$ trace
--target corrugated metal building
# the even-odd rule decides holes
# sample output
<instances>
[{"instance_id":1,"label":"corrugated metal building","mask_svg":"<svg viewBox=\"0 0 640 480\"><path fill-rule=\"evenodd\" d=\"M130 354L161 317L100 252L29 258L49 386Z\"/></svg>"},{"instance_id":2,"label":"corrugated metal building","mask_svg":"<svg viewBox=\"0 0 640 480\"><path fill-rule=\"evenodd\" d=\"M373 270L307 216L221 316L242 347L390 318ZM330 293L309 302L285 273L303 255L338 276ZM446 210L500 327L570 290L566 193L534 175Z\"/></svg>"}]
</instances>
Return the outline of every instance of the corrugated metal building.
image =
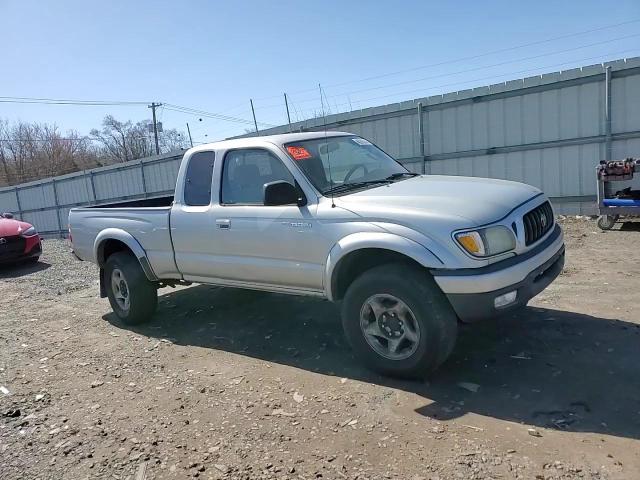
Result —
<instances>
[{"instance_id":1,"label":"corrugated metal building","mask_svg":"<svg viewBox=\"0 0 640 480\"><path fill-rule=\"evenodd\" d=\"M320 130L325 129L350 131L373 141L414 171L438 174L483 176L521 181L540 187L551 197L558 212L569 214L594 214L596 188L595 167L601 159L640 156L640 57L533 77L447 94L318 118L261 131L261 135L302 130ZM66 230L68 210L74 206L165 195L173 190L182 153L174 153L0 189L0 211L9 211L34 224L43 232L53 234Z\"/></svg>"}]
</instances>

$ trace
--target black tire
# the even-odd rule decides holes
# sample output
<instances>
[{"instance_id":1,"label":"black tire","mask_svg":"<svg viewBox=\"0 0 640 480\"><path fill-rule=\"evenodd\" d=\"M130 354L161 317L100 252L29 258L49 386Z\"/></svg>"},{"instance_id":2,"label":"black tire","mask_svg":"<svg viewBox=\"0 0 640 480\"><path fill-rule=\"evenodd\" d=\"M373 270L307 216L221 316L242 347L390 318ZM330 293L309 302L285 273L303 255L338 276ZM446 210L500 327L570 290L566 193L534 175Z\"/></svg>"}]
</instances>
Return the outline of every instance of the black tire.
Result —
<instances>
[{"instance_id":1,"label":"black tire","mask_svg":"<svg viewBox=\"0 0 640 480\"><path fill-rule=\"evenodd\" d=\"M117 252L108 257L104 270L104 281L109 301L114 312L125 324L132 325L144 323L151 319L157 307L157 285L148 280L137 259L132 255L126 252ZM118 270L124 278L129 302L128 309L122 307L117 301L112 282L112 277L114 270Z\"/></svg>"},{"instance_id":2,"label":"black tire","mask_svg":"<svg viewBox=\"0 0 640 480\"><path fill-rule=\"evenodd\" d=\"M448 300L427 272L411 265L394 263L378 266L363 273L348 288L342 306L342 320L345 334L355 353L371 369L384 375L406 378L423 378L440 366L448 357L454 348L457 336L457 317ZM386 358L374 350L367 340L361 325L361 314L368 299L376 295L390 295L402 301L410 310L415 323L419 325L420 333L414 352L408 358L400 359Z\"/></svg>"}]
</instances>

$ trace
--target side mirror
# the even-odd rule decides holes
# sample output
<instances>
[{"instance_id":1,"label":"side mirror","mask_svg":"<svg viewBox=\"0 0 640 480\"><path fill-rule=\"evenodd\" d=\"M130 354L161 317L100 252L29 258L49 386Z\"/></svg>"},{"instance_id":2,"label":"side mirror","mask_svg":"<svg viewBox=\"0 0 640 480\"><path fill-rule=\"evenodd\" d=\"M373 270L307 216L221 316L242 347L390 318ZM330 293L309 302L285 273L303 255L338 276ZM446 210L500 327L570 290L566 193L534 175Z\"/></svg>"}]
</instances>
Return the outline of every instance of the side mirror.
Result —
<instances>
[{"instance_id":1,"label":"side mirror","mask_svg":"<svg viewBox=\"0 0 640 480\"><path fill-rule=\"evenodd\" d=\"M0 215L6 219L13 219L14 217L12 213L7 212Z\"/></svg>"},{"instance_id":2,"label":"side mirror","mask_svg":"<svg viewBox=\"0 0 640 480\"><path fill-rule=\"evenodd\" d=\"M295 204L299 206L303 206L306 205L306 199L300 190L293 185L285 181L275 181L264 184L264 206L278 206Z\"/></svg>"}]
</instances>

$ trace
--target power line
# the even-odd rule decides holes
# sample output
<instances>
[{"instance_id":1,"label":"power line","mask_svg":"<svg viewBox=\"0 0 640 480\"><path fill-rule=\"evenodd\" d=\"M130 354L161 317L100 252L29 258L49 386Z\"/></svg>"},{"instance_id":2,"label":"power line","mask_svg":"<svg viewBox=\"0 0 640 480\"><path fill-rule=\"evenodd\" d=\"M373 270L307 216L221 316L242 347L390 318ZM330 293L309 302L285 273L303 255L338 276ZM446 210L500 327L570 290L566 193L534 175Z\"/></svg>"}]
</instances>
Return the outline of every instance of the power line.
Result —
<instances>
[{"instance_id":1,"label":"power line","mask_svg":"<svg viewBox=\"0 0 640 480\"><path fill-rule=\"evenodd\" d=\"M582 58L560 63L505 73L478 78L471 80L452 82L426 88L407 90L390 94L362 99L358 100L358 102L364 102L403 95L411 93L421 92L458 85L478 82L507 76L507 77L530 72L546 69L553 68L578 62L608 56L619 55L630 51L634 51L637 49L629 49L621 51L613 52L607 54ZM303 112L314 112L313 108L300 110ZM350 102L343 102L338 104L339 106L348 105Z\"/></svg>"},{"instance_id":2,"label":"power line","mask_svg":"<svg viewBox=\"0 0 640 480\"><path fill-rule=\"evenodd\" d=\"M188 114L210 118L238 123L249 124L253 124L252 120L232 116L219 113L211 112L173 104L168 104L167 102L166 106L167 110L175 111ZM271 125L269 124L263 124L266 125Z\"/></svg>"},{"instance_id":3,"label":"power line","mask_svg":"<svg viewBox=\"0 0 640 480\"><path fill-rule=\"evenodd\" d=\"M92 139L88 137L86 138L69 138L59 137L52 139L27 139L29 138L23 139L19 138L13 139L0 139L0 142L4 142L8 143L15 142L49 142L53 143L56 141L92 141Z\"/></svg>"},{"instance_id":4,"label":"power line","mask_svg":"<svg viewBox=\"0 0 640 480\"><path fill-rule=\"evenodd\" d=\"M348 81L326 85L330 87L334 87L373 80L428 68L461 62L542 44L640 22L640 18L586 30L521 44L470 56L462 57L445 61ZM540 55L502 62L496 64L457 71L452 73L432 76L411 80L335 94L330 97L336 99L342 95L347 95L412 83L418 82L439 77L464 73L547 56L567 52L637 36L640 34L635 34L613 39ZM0 97L0 103L50 104L57 105L100 106L133 106L146 105L150 102L132 101L86 100L31 97ZM209 112L173 104L165 104L168 110L187 114L247 125L253 124L251 120L215 112ZM315 88L293 91L294 94L315 91ZM296 101L298 104L315 101L317 99L304 99ZM272 123L258 122L262 127L274 127ZM279 107L283 105L271 105L256 108L263 109ZM372 98L383 98L401 94L401 93ZM280 97L280 95L258 98L263 99ZM225 111L235 110L239 107L233 107ZM297 110L294 104L293 109Z\"/></svg>"},{"instance_id":5,"label":"power line","mask_svg":"<svg viewBox=\"0 0 640 480\"><path fill-rule=\"evenodd\" d=\"M198 117L203 117L245 125L251 125L254 123L249 120L237 118L237 119L226 118L222 118L217 115L213 115L202 112L193 112L185 110L173 108L167 105L165 108L168 111L191 115ZM274 125L268 124L263 124L266 126L272 126Z\"/></svg>"},{"instance_id":6,"label":"power line","mask_svg":"<svg viewBox=\"0 0 640 480\"><path fill-rule=\"evenodd\" d=\"M352 83L371 80L428 68L475 59L528 47L586 34L613 28L634 23L640 22L640 18L615 24L596 28L579 32L568 34L558 36L542 40L536 41L496 50L476 55L466 57L462 57L455 59L422 66L414 67L410 69L402 70L356 80L328 85L326 87L333 87L340 86Z\"/></svg>"},{"instance_id":7,"label":"power line","mask_svg":"<svg viewBox=\"0 0 640 480\"><path fill-rule=\"evenodd\" d=\"M252 125L255 123L251 120L213 112L208 112L206 111L178 105L166 103L165 107L167 110L180 112L197 116L201 116L231 122ZM263 122L256 122L261 125L268 127L272 127L276 125Z\"/></svg>"},{"instance_id":8,"label":"power line","mask_svg":"<svg viewBox=\"0 0 640 480\"><path fill-rule=\"evenodd\" d=\"M29 138L18 138L12 139L0 138L0 142L4 142L8 143L15 142L45 142L54 143L58 141L80 141L99 142L100 140L88 136L86 137L75 138L69 137L57 137L49 139ZM148 136L142 136L138 137L126 137L127 139L136 140L149 140Z\"/></svg>"},{"instance_id":9,"label":"power line","mask_svg":"<svg viewBox=\"0 0 640 480\"><path fill-rule=\"evenodd\" d=\"M446 73L400 82L347 92L340 93L332 96L332 98L341 95L345 95L375 90L418 82L431 79L438 78L481 70L515 63L547 57L551 55L557 55L595 46L611 43L617 41L640 36L640 33L638 33L608 40L557 51L506 61L484 66L477 67Z\"/></svg>"},{"instance_id":10,"label":"power line","mask_svg":"<svg viewBox=\"0 0 640 480\"><path fill-rule=\"evenodd\" d=\"M423 77L416 79L399 82L339 93L328 96L331 98L337 98L346 95L348 95L398 86L439 78L482 70L530 60L532 60L574 51L595 46L611 43L617 41L640 36L639 33L579 46L567 49L549 52L542 54L505 61L489 65L480 66L461 70ZM318 101L314 98L309 98L298 100L297 103L308 103ZM275 104L261 107L262 109L280 107L282 105Z\"/></svg>"},{"instance_id":11,"label":"power line","mask_svg":"<svg viewBox=\"0 0 640 480\"><path fill-rule=\"evenodd\" d=\"M469 56L457 58L440 62L418 66L406 69L337 83L325 85L325 89L354 83L358 83L385 77L397 75L423 69L430 68L477 59L497 54L552 42L564 39L596 32L609 29L640 22L640 18L627 21L586 30L526 43ZM293 94L311 92L317 89L314 87L287 93ZM279 98L279 95L272 95L272 96L256 98L262 100L274 98Z\"/></svg>"},{"instance_id":12,"label":"power line","mask_svg":"<svg viewBox=\"0 0 640 480\"><path fill-rule=\"evenodd\" d=\"M150 102L126 101L94 100L62 99L35 97L17 97L1 96L0 103L33 104L56 105L93 106L133 106L148 105ZM178 105L172 104L164 104L168 107L167 110L178 111L195 115L207 116L207 117L225 121L247 124L253 123L249 120L213 112L208 112ZM274 126L274 125L261 122L257 122L265 126Z\"/></svg>"},{"instance_id":13,"label":"power line","mask_svg":"<svg viewBox=\"0 0 640 480\"><path fill-rule=\"evenodd\" d=\"M69 105L92 106L108 106L141 105L145 105L149 102L126 101L92 100L55 99L52 98L16 97L0 96L0 103L17 103L40 104Z\"/></svg>"}]
</instances>

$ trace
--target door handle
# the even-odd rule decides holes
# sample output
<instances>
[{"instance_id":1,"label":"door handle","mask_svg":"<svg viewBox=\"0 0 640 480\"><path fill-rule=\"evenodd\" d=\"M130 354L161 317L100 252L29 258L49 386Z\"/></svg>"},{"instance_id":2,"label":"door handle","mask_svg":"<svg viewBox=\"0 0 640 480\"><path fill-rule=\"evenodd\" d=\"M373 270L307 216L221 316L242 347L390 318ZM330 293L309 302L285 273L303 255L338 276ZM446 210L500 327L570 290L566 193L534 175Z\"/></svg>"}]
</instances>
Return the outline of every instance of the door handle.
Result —
<instances>
[{"instance_id":1,"label":"door handle","mask_svg":"<svg viewBox=\"0 0 640 480\"><path fill-rule=\"evenodd\" d=\"M230 220L228 219L216 219L216 225L221 229L229 229L230 227Z\"/></svg>"}]
</instances>

